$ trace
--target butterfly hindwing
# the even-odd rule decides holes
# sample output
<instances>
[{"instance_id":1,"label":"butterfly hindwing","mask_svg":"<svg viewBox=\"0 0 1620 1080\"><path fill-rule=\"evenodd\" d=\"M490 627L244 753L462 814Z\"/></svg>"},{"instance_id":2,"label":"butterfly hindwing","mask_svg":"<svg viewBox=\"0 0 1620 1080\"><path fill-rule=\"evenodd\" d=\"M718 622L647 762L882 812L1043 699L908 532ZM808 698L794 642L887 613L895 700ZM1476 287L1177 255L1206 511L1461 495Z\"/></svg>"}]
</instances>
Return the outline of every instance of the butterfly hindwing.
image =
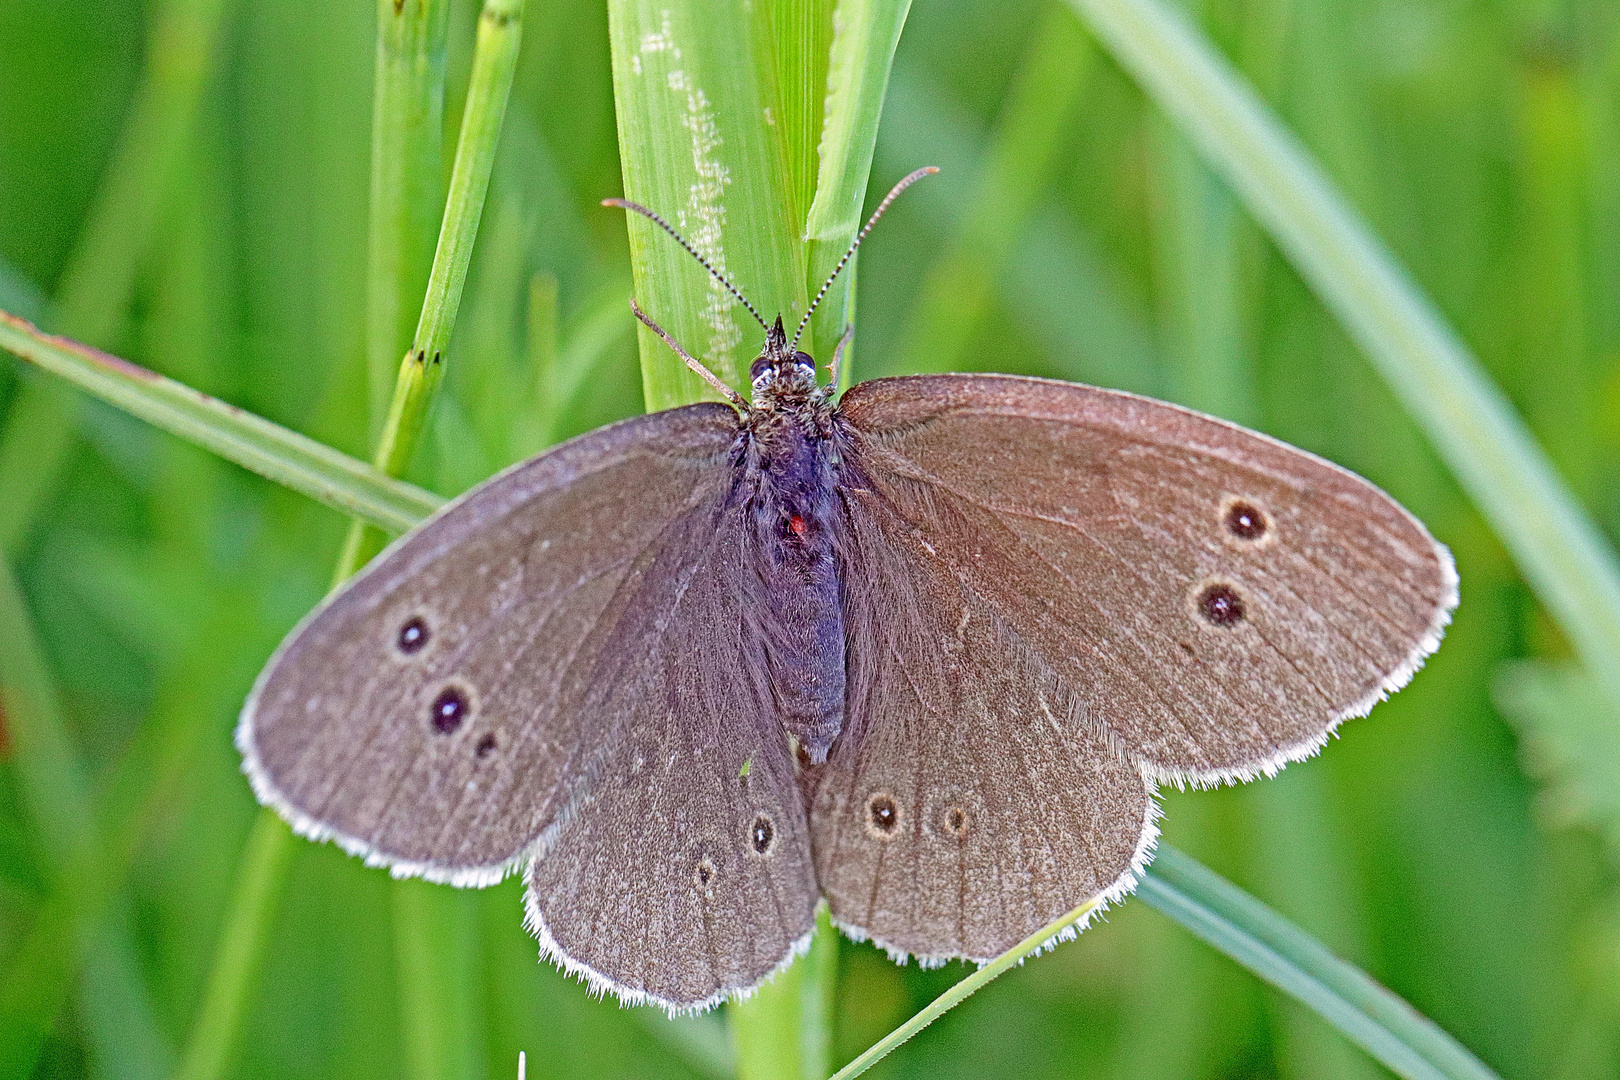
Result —
<instances>
[{"instance_id":1,"label":"butterfly hindwing","mask_svg":"<svg viewBox=\"0 0 1620 1080\"><path fill-rule=\"evenodd\" d=\"M580 708L598 728L597 753L570 762L570 773L586 778L586 794L544 841L526 876L530 926L562 964L629 1001L650 1001L676 1008L702 1007L756 985L809 941L817 896L804 809L782 725L771 698L763 642L751 623L759 583L748 565L749 532L742 507L732 505L716 513L696 512L677 524L659 556L649 564L633 603L608 636Z\"/></svg>"},{"instance_id":2,"label":"butterfly hindwing","mask_svg":"<svg viewBox=\"0 0 1620 1080\"><path fill-rule=\"evenodd\" d=\"M920 533L871 489L856 486L843 493L849 510L843 587L850 663L845 728L826 765L812 771L812 832L818 878L835 920L849 932L927 961L991 958L1078 906L1129 891L1153 837L1151 787L1138 768L1114 749L1086 706L1000 618L941 564Z\"/></svg>"}]
</instances>

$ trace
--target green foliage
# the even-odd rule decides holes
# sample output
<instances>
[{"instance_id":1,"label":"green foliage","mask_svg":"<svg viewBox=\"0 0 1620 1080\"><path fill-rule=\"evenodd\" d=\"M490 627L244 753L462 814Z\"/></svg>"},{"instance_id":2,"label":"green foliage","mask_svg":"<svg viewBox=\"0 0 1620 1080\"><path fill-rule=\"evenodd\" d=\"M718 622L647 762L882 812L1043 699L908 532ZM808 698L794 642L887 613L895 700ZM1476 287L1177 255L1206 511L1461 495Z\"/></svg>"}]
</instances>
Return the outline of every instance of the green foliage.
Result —
<instances>
[{"instance_id":1,"label":"green foliage","mask_svg":"<svg viewBox=\"0 0 1620 1080\"><path fill-rule=\"evenodd\" d=\"M1447 644L1410 688L1312 761L1244 790L1168 795L1166 834L1391 987L1506 1077L1612 1075L1620 1065L1620 889L1596 835L1613 838L1614 701L1566 663L1571 650L1590 666L1614 615L1567 541L1603 552L1551 473L1515 470L1519 435L1469 445L1423 435L1304 284L1327 296L1388 371L1393 346L1344 307L1376 260L1323 265L1261 205L1304 277L1268 245L1218 177L1055 3L942 0L909 13L874 154L879 189L921 163L946 167L900 202L861 256L858 378L936 365L1057 375L1169 395L1256 425L1363 472L1417 511L1458 554L1464 600ZM595 1001L534 960L513 881L478 894L411 894L330 849L275 839L254 809L228 741L236 707L273 643L321 594L344 539L342 516L70 394L20 365L0 364L1 681L10 746L0 774L0 1052L35 1075L163 1076L184 1060L195 1075L511 1075L522 1047L532 1076L725 1075L732 1065L716 1016L680 1021ZM370 453L381 326L408 335L409 272L395 270L399 304L378 306L378 236L366 226L370 152L380 56L373 10L287 0L43 6L3 0L0 25L0 309L48 296L36 319L355 455ZM639 220L595 205L620 189L692 230L713 208L692 185L716 177L707 131L726 149L722 244L728 269L766 314L799 312L859 220L877 110L869 82L906 17L903 4L754 4L534 5L443 382L409 477L448 496L524 453L617 416L690 398L702 387L643 333L641 370L624 301L630 292L734 384L759 340L745 312L720 309L701 269ZM1612 403L1620 378L1620 17L1597 1L1550 7L1258 0L1203 5L1201 25L1297 134L1485 364L1600 526L1620 525L1620 445ZM1370 1075L1338 1036L1135 901L1073 943L1014 970L878 1064L870 1075ZM831 1065L848 1062L966 974L896 968L868 946L838 951ZM477 8L457 0L441 16L450 117L466 92ZM1266 915L1195 874L1165 877L1254 938ZM1164 93L1118 23L1140 4L1082 2L1112 52ZM683 96L628 92L615 129L610 43ZM1413 415L1478 419L1446 375L1401 395ZM403 222L450 182L407 168ZM835 293L812 337L824 362L849 310ZM1529 736L1523 756L1489 702L1494 682ZM1217 164L1237 144L1177 113ZM829 76L850 91L824 113L812 87ZM1548 593L1548 620L1501 547ZM217 989L249 974L233 1013ZM1440 465L1463 475L1488 527ZM291 884L264 891L282 853ZM1558 666L1502 668L1522 655Z\"/></svg>"}]
</instances>

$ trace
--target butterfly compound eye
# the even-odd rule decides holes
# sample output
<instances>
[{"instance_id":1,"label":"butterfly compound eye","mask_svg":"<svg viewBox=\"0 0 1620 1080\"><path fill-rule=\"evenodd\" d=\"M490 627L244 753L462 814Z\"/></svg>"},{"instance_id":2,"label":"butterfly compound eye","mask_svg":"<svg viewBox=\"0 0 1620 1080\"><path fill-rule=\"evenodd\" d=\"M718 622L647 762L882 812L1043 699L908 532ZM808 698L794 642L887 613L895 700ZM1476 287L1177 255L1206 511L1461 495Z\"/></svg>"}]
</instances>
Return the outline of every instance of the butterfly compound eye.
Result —
<instances>
[{"instance_id":1,"label":"butterfly compound eye","mask_svg":"<svg viewBox=\"0 0 1620 1080\"><path fill-rule=\"evenodd\" d=\"M752 364L750 368L750 381L757 381L772 367L771 362L766 356L759 356Z\"/></svg>"}]
</instances>

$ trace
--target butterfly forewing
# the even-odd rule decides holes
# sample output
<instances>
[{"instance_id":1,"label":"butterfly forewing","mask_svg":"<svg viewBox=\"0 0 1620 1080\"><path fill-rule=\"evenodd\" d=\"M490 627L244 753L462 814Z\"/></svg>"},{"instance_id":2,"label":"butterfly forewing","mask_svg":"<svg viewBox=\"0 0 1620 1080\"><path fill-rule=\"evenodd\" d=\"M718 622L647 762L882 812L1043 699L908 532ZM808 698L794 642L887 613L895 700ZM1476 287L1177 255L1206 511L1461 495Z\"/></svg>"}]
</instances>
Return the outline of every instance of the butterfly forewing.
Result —
<instances>
[{"instance_id":1,"label":"butterfly forewing","mask_svg":"<svg viewBox=\"0 0 1620 1080\"><path fill-rule=\"evenodd\" d=\"M718 506L729 482L728 452L737 430L732 410L711 404L638 418L585 435L478 488L393 548L308 619L267 666L243 714L237 738L256 791L307 834L336 837L347 848L407 872L468 884L496 880L577 795L577 784L564 782L564 766L591 734L591 720L580 709L604 634L634 594L646 553L664 544L669 526L698 506Z\"/></svg>"},{"instance_id":2,"label":"butterfly forewing","mask_svg":"<svg viewBox=\"0 0 1620 1080\"><path fill-rule=\"evenodd\" d=\"M841 405L875 496L913 529L935 568L978 596L1083 702L1116 743L1155 776L1208 781L1253 775L1312 752L1341 719L1367 710L1380 695L1401 685L1435 645L1457 595L1450 557L1409 514L1373 486L1334 465L1246 430L1160 402L1071 384L1000 376L925 376L867 382L846 394Z\"/></svg>"}]
</instances>

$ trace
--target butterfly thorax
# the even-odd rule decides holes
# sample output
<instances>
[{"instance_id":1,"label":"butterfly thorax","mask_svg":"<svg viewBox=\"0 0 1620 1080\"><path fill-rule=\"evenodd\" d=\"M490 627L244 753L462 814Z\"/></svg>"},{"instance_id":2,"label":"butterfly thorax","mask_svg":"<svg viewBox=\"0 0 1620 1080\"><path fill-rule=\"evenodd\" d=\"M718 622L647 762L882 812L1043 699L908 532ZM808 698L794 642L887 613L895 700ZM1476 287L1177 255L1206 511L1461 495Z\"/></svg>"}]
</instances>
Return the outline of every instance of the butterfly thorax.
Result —
<instances>
[{"instance_id":1,"label":"butterfly thorax","mask_svg":"<svg viewBox=\"0 0 1620 1080\"><path fill-rule=\"evenodd\" d=\"M844 640L836 555L840 521L835 511L836 455L831 404L824 389L817 385L813 359L787 347L779 319L753 367L753 405L741 423L740 486L748 507L761 602L754 608L778 715L807 758L819 764L842 727L844 701Z\"/></svg>"}]
</instances>

